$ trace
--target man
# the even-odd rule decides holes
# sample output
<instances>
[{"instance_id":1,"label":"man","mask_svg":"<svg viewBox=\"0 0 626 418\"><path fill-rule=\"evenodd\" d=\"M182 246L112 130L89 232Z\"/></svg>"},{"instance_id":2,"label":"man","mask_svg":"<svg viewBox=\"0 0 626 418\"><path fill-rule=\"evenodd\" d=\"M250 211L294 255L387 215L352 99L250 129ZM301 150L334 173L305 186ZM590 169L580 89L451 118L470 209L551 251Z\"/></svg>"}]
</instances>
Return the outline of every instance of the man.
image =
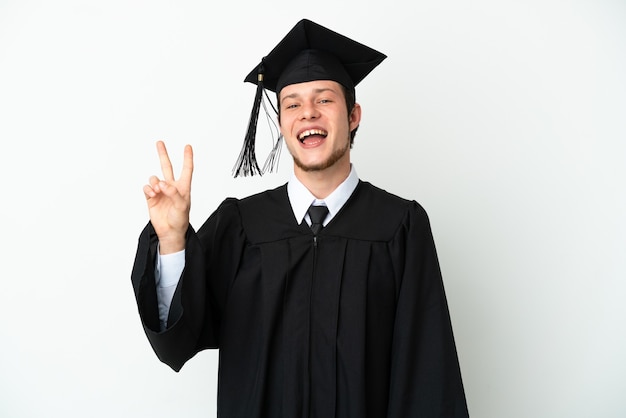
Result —
<instances>
[{"instance_id":1,"label":"man","mask_svg":"<svg viewBox=\"0 0 626 418\"><path fill-rule=\"evenodd\" d=\"M151 221L141 234L132 277L139 311L147 335L158 357L177 371L201 349L220 348L218 412L222 418L241 417L359 417L467 417L467 409L443 285L427 215L419 204L390 194L358 178L350 160L351 143L361 118L361 106L354 101L354 86L385 58L383 54L307 20L299 22L246 79L258 85L249 134L237 168L254 172L254 132L264 88L277 92L280 131L294 162L294 174L288 184L244 199L226 199L197 232L189 224L190 192L193 166L192 147L185 147L183 171L176 180L163 142L157 143L164 179L153 176L144 188Z\"/></svg>"}]
</instances>

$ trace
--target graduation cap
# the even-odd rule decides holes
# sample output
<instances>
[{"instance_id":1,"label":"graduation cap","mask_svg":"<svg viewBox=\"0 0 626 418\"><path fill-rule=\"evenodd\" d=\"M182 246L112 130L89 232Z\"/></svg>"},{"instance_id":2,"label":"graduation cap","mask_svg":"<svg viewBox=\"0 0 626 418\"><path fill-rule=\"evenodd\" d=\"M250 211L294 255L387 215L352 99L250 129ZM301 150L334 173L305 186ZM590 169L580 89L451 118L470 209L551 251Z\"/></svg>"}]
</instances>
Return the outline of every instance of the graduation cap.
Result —
<instances>
[{"instance_id":1,"label":"graduation cap","mask_svg":"<svg viewBox=\"0 0 626 418\"><path fill-rule=\"evenodd\" d=\"M338 82L350 91L387 57L384 54L307 19L301 19L280 42L247 76L244 81L256 84L257 88L253 106L243 147L233 171L234 176L262 174L268 170L272 171L280 149L282 136L278 138L263 168L258 167L255 154L255 146L256 128L261 105L267 110L265 99L270 103L275 113L278 113L268 96L266 90L272 91L278 94L283 87L297 83L319 80L329 80Z\"/></svg>"}]
</instances>

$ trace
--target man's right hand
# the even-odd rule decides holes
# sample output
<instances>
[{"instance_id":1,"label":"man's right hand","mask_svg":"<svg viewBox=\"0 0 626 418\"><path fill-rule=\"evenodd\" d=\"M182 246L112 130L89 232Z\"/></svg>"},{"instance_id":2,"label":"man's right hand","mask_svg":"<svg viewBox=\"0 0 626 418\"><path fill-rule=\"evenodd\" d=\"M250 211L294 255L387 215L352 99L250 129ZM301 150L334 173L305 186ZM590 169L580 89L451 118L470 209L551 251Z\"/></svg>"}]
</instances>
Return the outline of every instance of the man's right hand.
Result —
<instances>
[{"instance_id":1,"label":"man's right hand","mask_svg":"<svg viewBox=\"0 0 626 418\"><path fill-rule=\"evenodd\" d=\"M149 184L144 186L143 190L147 201L151 223L159 239L160 254L166 254L181 251L185 248L185 238L189 223L191 182L193 170L193 151L190 145L185 145L183 167L179 179L175 180L170 160L165 145L162 141L157 141L157 149L163 176L163 180L153 175L149 180Z\"/></svg>"}]
</instances>

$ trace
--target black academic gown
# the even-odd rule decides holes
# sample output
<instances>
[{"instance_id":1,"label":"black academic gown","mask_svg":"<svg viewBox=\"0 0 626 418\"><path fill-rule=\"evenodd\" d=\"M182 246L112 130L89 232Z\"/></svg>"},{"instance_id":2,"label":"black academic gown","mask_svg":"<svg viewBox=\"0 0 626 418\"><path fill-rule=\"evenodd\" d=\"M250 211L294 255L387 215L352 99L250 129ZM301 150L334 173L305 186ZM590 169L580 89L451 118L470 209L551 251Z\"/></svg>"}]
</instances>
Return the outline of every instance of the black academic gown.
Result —
<instances>
[{"instance_id":1,"label":"black academic gown","mask_svg":"<svg viewBox=\"0 0 626 418\"><path fill-rule=\"evenodd\" d=\"M190 226L186 246L186 265L173 300L167 331L160 332L154 280L156 237L150 223L141 235L132 276L140 316L149 340L161 361L178 371L189 358L205 348L219 348L218 415L222 418L362 418L467 417L467 409L443 284L427 215L419 204L392 195L365 182L360 182L348 202L315 239L307 223L297 224L290 206L285 186L240 200L226 199L196 234Z\"/></svg>"}]
</instances>

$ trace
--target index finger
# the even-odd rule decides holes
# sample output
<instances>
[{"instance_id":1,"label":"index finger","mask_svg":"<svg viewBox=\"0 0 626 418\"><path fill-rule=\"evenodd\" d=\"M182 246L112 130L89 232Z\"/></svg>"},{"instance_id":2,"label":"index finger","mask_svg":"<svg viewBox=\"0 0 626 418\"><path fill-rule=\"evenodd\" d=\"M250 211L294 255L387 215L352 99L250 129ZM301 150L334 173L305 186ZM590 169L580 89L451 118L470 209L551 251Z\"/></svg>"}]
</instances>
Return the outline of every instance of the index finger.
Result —
<instances>
[{"instance_id":1,"label":"index finger","mask_svg":"<svg viewBox=\"0 0 626 418\"><path fill-rule=\"evenodd\" d=\"M174 177L171 162L168 155L167 150L163 141L157 141L157 149L159 157L161 167L164 178L167 181L174 181Z\"/></svg>"}]
</instances>

